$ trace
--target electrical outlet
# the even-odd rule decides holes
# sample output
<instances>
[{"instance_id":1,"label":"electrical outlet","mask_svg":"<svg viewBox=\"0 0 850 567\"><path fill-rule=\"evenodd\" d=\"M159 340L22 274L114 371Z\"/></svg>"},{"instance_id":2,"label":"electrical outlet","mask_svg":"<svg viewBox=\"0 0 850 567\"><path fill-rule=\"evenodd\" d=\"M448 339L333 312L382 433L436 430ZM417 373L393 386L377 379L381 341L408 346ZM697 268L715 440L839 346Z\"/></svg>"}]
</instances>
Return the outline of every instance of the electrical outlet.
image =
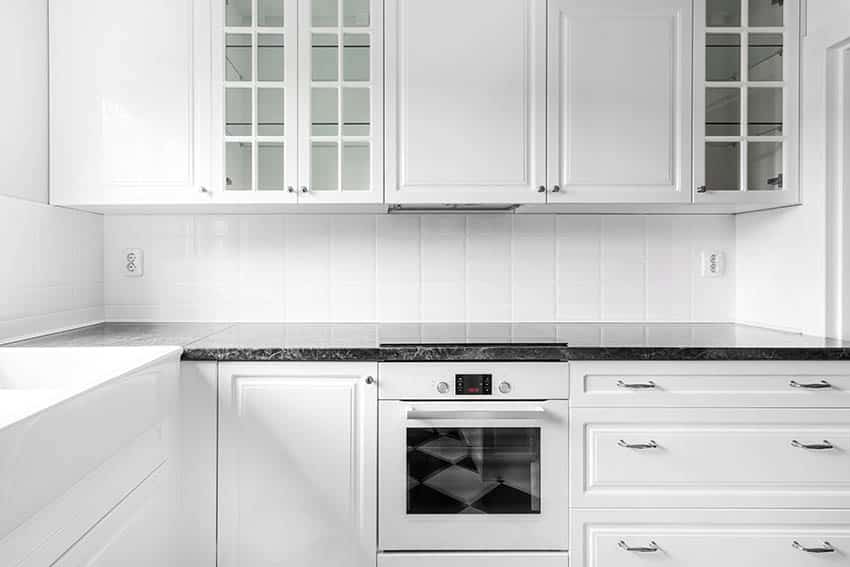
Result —
<instances>
[{"instance_id":1,"label":"electrical outlet","mask_svg":"<svg viewBox=\"0 0 850 567\"><path fill-rule=\"evenodd\" d=\"M123 272L126 277L142 277L144 273L144 255L142 249L131 248L131 249L124 249L122 260L123 268Z\"/></svg>"},{"instance_id":2,"label":"electrical outlet","mask_svg":"<svg viewBox=\"0 0 850 567\"><path fill-rule=\"evenodd\" d=\"M711 251L704 251L702 254L702 276L708 278L715 278L723 276L725 272L725 253L716 249Z\"/></svg>"}]
</instances>

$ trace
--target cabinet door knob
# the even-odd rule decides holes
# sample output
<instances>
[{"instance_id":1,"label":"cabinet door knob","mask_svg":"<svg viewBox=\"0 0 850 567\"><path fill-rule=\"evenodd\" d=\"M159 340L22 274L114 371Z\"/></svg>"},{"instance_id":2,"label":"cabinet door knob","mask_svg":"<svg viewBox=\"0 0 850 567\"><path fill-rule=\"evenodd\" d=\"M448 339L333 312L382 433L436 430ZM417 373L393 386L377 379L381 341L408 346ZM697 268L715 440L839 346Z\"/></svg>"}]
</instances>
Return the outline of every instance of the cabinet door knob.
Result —
<instances>
[{"instance_id":1,"label":"cabinet door knob","mask_svg":"<svg viewBox=\"0 0 850 567\"><path fill-rule=\"evenodd\" d=\"M824 541L822 547L806 547L801 544L795 540L792 544L792 548L808 553L818 554L829 553L833 553L837 550L828 542Z\"/></svg>"},{"instance_id":2,"label":"cabinet door knob","mask_svg":"<svg viewBox=\"0 0 850 567\"><path fill-rule=\"evenodd\" d=\"M305 193L305 194L309 192L309 188L307 186L303 186L299 189L301 189L301 193Z\"/></svg>"},{"instance_id":3,"label":"cabinet door knob","mask_svg":"<svg viewBox=\"0 0 850 567\"><path fill-rule=\"evenodd\" d=\"M295 193L295 188L292 186L288 186L287 189L288 192L291 193Z\"/></svg>"},{"instance_id":4,"label":"cabinet door knob","mask_svg":"<svg viewBox=\"0 0 850 567\"><path fill-rule=\"evenodd\" d=\"M707 186L703 185L698 187L697 187L696 191L698 192L696 193L706 193L707 191Z\"/></svg>"},{"instance_id":5,"label":"cabinet door knob","mask_svg":"<svg viewBox=\"0 0 850 567\"><path fill-rule=\"evenodd\" d=\"M561 187L558 185L554 185L552 191L553 193L557 193L561 191Z\"/></svg>"},{"instance_id":6,"label":"cabinet door knob","mask_svg":"<svg viewBox=\"0 0 850 567\"><path fill-rule=\"evenodd\" d=\"M207 187L201 186L199 189L201 193L208 194L212 193L211 192Z\"/></svg>"},{"instance_id":7,"label":"cabinet door knob","mask_svg":"<svg viewBox=\"0 0 850 567\"><path fill-rule=\"evenodd\" d=\"M624 540L620 540L618 544L619 548L625 551L639 553L654 553L659 551L660 549L656 542L651 541L648 546L635 546L637 547L629 546Z\"/></svg>"},{"instance_id":8,"label":"cabinet door knob","mask_svg":"<svg viewBox=\"0 0 850 567\"><path fill-rule=\"evenodd\" d=\"M546 187L542 185L538 187L537 192L540 193L545 193L546 191Z\"/></svg>"},{"instance_id":9,"label":"cabinet door knob","mask_svg":"<svg viewBox=\"0 0 850 567\"><path fill-rule=\"evenodd\" d=\"M367 385L373 385L375 382L375 378L371 376L367 376L365 381Z\"/></svg>"}]
</instances>

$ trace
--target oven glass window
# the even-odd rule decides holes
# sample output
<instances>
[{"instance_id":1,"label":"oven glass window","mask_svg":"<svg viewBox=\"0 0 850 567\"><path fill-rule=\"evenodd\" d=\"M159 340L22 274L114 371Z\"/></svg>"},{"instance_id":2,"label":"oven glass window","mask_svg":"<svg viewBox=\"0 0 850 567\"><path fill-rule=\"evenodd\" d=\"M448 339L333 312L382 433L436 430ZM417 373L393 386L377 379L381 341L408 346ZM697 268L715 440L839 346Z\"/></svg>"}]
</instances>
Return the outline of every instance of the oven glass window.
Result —
<instances>
[{"instance_id":1,"label":"oven glass window","mask_svg":"<svg viewBox=\"0 0 850 567\"><path fill-rule=\"evenodd\" d=\"M407 514L540 514L540 428L408 428L407 436Z\"/></svg>"}]
</instances>

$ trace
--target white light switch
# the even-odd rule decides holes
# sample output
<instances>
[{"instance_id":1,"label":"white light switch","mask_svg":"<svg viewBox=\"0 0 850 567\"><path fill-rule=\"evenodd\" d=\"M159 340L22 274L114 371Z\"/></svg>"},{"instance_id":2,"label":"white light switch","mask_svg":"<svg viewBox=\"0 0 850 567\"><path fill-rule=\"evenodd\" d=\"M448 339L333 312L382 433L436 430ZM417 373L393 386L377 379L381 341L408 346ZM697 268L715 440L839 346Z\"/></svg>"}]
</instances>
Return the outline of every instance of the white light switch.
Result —
<instances>
[{"instance_id":1,"label":"white light switch","mask_svg":"<svg viewBox=\"0 0 850 567\"><path fill-rule=\"evenodd\" d=\"M716 250L711 251L706 251L702 253L702 277L715 278L723 276L725 272L725 255L722 251Z\"/></svg>"},{"instance_id":2,"label":"white light switch","mask_svg":"<svg viewBox=\"0 0 850 567\"><path fill-rule=\"evenodd\" d=\"M122 264L123 262L123 272L126 277L139 277L143 276L144 270L144 255L142 249L130 248L132 249L125 249L123 253Z\"/></svg>"}]
</instances>

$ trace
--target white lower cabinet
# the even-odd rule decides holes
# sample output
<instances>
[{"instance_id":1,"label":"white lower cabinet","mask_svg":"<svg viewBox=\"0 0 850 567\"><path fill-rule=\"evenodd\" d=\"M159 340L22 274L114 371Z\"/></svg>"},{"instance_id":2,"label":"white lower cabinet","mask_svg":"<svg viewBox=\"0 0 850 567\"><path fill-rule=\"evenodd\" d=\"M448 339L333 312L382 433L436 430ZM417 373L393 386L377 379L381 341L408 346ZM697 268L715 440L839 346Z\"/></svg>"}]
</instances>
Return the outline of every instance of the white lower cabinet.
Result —
<instances>
[{"instance_id":1,"label":"white lower cabinet","mask_svg":"<svg viewBox=\"0 0 850 567\"><path fill-rule=\"evenodd\" d=\"M824 409L582 408L571 411L571 443L574 458L571 465L571 504L577 508L620 507L668 508L703 507L850 508L850 411L842 409Z\"/></svg>"},{"instance_id":2,"label":"white lower cabinet","mask_svg":"<svg viewBox=\"0 0 850 567\"><path fill-rule=\"evenodd\" d=\"M378 567L569 567L568 553L421 553L415 554L399 553L397 554L383 554L378 556Z\"/></svg>"},{"instance_id":3,"label":"white lower cabinet","mask_svg":"<svg viewBox=\"0 0 850 567\"><path fill-rule=\"evenodd\" d=\"M147 567L152 566L167 567L180 565L175 552L178 542L175 536L175 527L169 520L174 517L176 496L173 474L170 464L166 463L162 466L114 508L51 566L56 567Z\"/></svg>"},{"instance_id":4,"label":"white lower cabinet","mask_svg":"<svg viewBox=\"0 0 850 567\"><path fill-rule=\"evenodd\" d=\"M377 363L224 363L219 366L219 401L218 566L223 567L247 566L350 567L374 566L376 561L377 499Z\"/></svg>"},{"instance_id":5,"label":"white lower cabinet","mask_svg":"<svg viewBox=\"0 0 850 567\"><path fill-rule=\"evenodd\" d=\"M782 511L744 510L583 510L574 512L571 521L571 567L628 567L649 566L682 567L813 567L847 565L850 554L850 511L818 511L804 510Z\"/></svg>"}]
</instances>

